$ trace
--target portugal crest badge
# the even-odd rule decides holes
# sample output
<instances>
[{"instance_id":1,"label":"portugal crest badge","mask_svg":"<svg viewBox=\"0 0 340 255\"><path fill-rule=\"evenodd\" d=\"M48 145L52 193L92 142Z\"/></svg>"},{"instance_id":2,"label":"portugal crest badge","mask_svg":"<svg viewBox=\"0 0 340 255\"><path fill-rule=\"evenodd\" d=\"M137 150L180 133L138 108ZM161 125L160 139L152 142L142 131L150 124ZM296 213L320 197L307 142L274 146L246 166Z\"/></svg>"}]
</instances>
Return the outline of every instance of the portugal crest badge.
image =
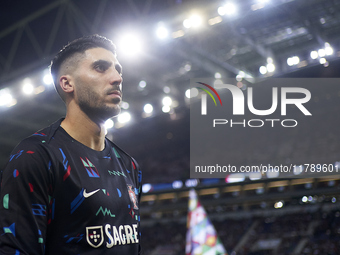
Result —
<instances>
[{"instance_id":1,"label":"portugal crest badge","mask_svg":"<svg viewBox=\"0 0 340 255\"><path fill-rule=\"evenodd\" d=\"M131 201L133 204L133 209L139 209L137 203L138 205L137 197L134 191L134 189L132 185L127 185L128 189L129 196Z\"/></svg>"},{"instance_id":2,"label":"portugal crest badge","mask_svg":"<svg viewBox=\"0 0 340 255\"><path fill-rule=\"evenodd\" d=\"M103 231L103 227L101 226L94 226L92 227L86 227L86 237L87 241L92 247L97 248L101 246L104 240Z\"/></svg>"}]
</instances>

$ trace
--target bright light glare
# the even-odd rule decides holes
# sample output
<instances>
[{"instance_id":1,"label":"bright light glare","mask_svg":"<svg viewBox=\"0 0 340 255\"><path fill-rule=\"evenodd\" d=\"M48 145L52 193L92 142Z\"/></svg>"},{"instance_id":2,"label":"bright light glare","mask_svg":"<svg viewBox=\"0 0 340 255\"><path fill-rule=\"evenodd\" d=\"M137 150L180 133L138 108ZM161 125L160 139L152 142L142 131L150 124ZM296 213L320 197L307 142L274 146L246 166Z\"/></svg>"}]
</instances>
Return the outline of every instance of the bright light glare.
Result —
<instances>
[{"instance_id":1,"label":"bright light glare","mask_svg":"<svg viewBox=\"0 0 340 255\"><path fill-rule=\"evenodd\" d=\"M188 19L186 19L183 21L183 25L185 28L198 27L201 25L202 25L202 19L199 15L195 14L193 15Z\"/></svg>"},{"instance_id":2,"label":"bright light glare","mask_svg":"<svg viewBox=\"0 0 340 255\"><path fill-rule=\"evenodd\" d=\"M319 64L324 64L328 61L324 58L320 58L319 62L321 63Z\"/></svg>"},{"instance_id":3,"label":"bright light glare","mask_svg":"<svg viewBox=\"0 0 340 255\"><path fill-rule=\"evenodd\" d=\"M129 108L129 103L128 103L124 101L121 103L121 108L126 110L127 109Z\"/></svg>"},{"instance_id":4,"label":"bright light glare","mask_svg":"<svg viewBox=\"0 0 340 255\"><path fill-rule=\"evenodd\" d=\"M152 188L152 185L148 183L147 184L143 184L142 187L142 192L145 193L149 192Z\"/></svg>"},{"instance_id":5,"label":"bright light glare","mask_svg":"<svg viewBox=\"0 0 340 255\"><path fill-rule=\"evenodd\" d=\"M229 175L225 178L225 182L228 183L243 182L245 179L245 175L242 173L234 173Z\"/></svg>"},{"instance_id":6,"label":"bright light glare","mask_svg":"<svg viewBox=\"0 0 340 255\"><path fill-rule=\"evenodd\" d=\"M209 19L208 22L209 26L210 24L211 26L219 23L222 22L222 18L219 16L217 16L217 17Z\"/></svg>"},{"instance_id":7,"label":"bright light glare","mask_svg":"<svg viewBox=\"0 0 340 255\"><path fill-rule=\"evenodd\" d=\"M142 79L139 83L139 87L141 88L145 88L146 86L146 82L143 80Z\"/></svg>"},{"instance_id":8,"label":"bright light glare","mask_svg":"<svg viewBox=\"0 0 340 255\"><path fill-rule=\"evenodd\" d=\"M166 113L170 112L171 108L169 107L171 106L165 105L162 107L162 111L165 113Z\"/></svg>"},{"instance_id":9,"label":"bright light glare","mask_svg":"<svg viewBox=\"0 0 340 255\"><path fill-rule=\"evenodd\" d=\"M163 89L163 92L167 94L170 93L171 89L167 86L166 85Z\"/></svg>"},{"instance_id":10,"label":"bright light glare","mask_svg":"<svg viewBox=\"0 0 340 255\"><path fill-rule=\"evenodd\" d=\"M283 202L281 201L279 201L275 203L274 207L277 209L284 207L283 206Z\"/></svg>"},{"instance_id":11,"label":"bright light glare","mask_svg":"<svg viewBox=\"0 0 340 255\"><path fill-rule=\"evenodd\" d=\"M259 68L259 72L263 75L267 73L267 67L266 66L262 66Z\"/></svg>"},{"instance_id":12,"label":"bright light glare","mask_svg":"<svg viewBox=\"0 0 340 255\"><path fill-rule=\"evenodd\" d=\"M302 198L302 202L306 203L308 200L307 196L305 196Z\"/></svg>"},{"instance_id":13,"label":"bright light glare","mask_svg":"<svg viewBox=\"0 0 340 255\"><path fill-rule=\"evenodd\" d=\"M236 6L232 3L227 3L225 6L219 7L217 11L218 11L218 14L222 16L226 15L230 16L236 14L237 10Z\"/></svg>"},{"instance_id":14,"label":"bright light glare","mask_svg":"<svg viewBox=\"0 0 340 255\"><path fill-rule=\"evenodd\" d=\"M300 60L298 56L293 56L295 57L291 57L287 59L287 63L290 67L291 66L299 64Z\"/></svg>"},{"instance_id":15,"label":"bright light glare","mask_svg":"<svg viewBox=\"0 0 340 255\"><path fill-rule=\"evenodd\" d=\"M34 86L30 83L24 83L23 87L22 88L24 94L29 95L33 93L34 91Z\"/></svg>"},{"instance_id":16,"label":"bright light glare","mask_svg":"<svg viewBox=\"0 0 340 255\"><path fill-rule=\"evenodd\" d=\"M8 89L4 89L0 90L0 106L4 106L9 105L12 101L13 98Z\"/></svg>"},{"instance_id":17,"label":"bright light glare","mask_svg":"<svg viewBox=\"0 0 340 255\"><path fill-rule=\"evenodd\" d=\"M131 117L130 113L126 112L122 113L118 116L118 121L121 123L126 123L130 121L131 119Z\"/></svg>"},{"instance_id":18,"label":"bright light glare","mask_svg":"<svg viewBox=\"0 0 340 255\"><path fill-rule=\"evenodd\" d=\"M47 73L49 74L45 74L43 77L43 81L45 85L50 85L54 82L53 81L51 74Z\"/></svg>"},{"instance_id":19,"label":"bright light glare","mask_svg":"<svg viewBox=\"0 0 340 255\"><path fill-rule=\"evenodd\" d=\"M143 109L144 109L144 112L147 113L152 113L153 111L153 106L150 104L146 104Z\"/></svg>"},{"instance_id":20,"label":"bright light glare","mask_svg":"<svg viewBox=\"0 0 340 255\"><path fill-rule=\"evenodd\" d=\"M323 57L327 54L326 53L324 49L319 49L318 52L319 57Z\"/></svg>"},{"instance_id":21,"label":"bright light glare","mask_svg":"<svg viewBox=\"0 0 340 255\"><path fill-rule=\"evenodd\" d=\"M193 27L197 27L201 25L202 23L202 18L198 15L192 15L190 18L191 24Z\"/></svg>"},{"instance_id":22,"label":"bright light glare","mask_svg":"<svg viewBox=\"0 0 340 255\"><path fill-rule=\"evenodd\" d=\"M318 52L316 51L312 51L310 54L311 59L317 59L318 57Z\"/></svg>"},{"instance_id":23,"label":"bright light glare","mask_svg":"<svg viewBox=\"0 0 340 255\"><path fill-rule=\"evenodd\" d=\"M273 63L269 63L268 65L267 63L267 71L270 72L270 73L275 71L275 65Z\"/></svg>"},{"instance_id":24,"label":"bright light glare","mask_svg":"<svg viewBox=\"0 0 340 255\"><path fill-rule=\"evenodd\" d=\"M106 129L109 129L113 127L114 125L114 123L112 119L108 119L105 123L104 125Z\"/></svg>"},{"instance_id":25,"label":"bright light glare","mask_svg":"<svg viewBox=\"0 0 340 255\"><path fill-rule=\"evenodd\" d=\"M186 28L190 28L192 25L191 26L191 21L189 19L185 19L183 22L183 26Z\"/></svg>"},{"instance_id":26,"label":"bright light glare","mask_svg":"<svg viewBox=\"0 0 340 255\"><path fill-rule=\"evenodd\" d=\"M334 51L332 47L326 47L325 50L326 55L333 55Z\"/></svg>"},{"instance_id":27,"label":"bright light glare","mask_svg":"<svg viewBox=\"0 0 340 255\"><path fill-rule=\"evenodd\" d=\"M217 79L221 79L221 74L218 72L216 72L214 76L216 80Z\"/></svg>"},{"instance_id":28,"label":"bright light glare","mask_svg":"<svg viewBox=\"0 0 340 255\"><path fill-rule=\"evenodd\" d=\"M130 56L140 53L142 51L143 45L141 40L138 35L134 34L127 34L121 38L120 43L118 49L124 54Z\"/></svg>"},{"instance_id":29,"label":"bright light glare","mask_svg":"<svg viewBox=\"0 0 340 255\"><path fill-rule=\"evenodd\" d=\"M175 181L172 183L172 187L175 189L179 189L183 187L183 182L181 181Z\"/></svg>"},{"instance_id":30,"label":"bright light glare","mask_svg":"<svg viewBox=\"0 0 340 255\"><path fill-rule=\"evenodd\" d=\"M188 98L192 98L197 96L198 94L198 90L195 88L190 88L192 89L187 89L185 93L185 96Z\"/></svg>"},{"instance_id":31,"label":"bright light glare","mask_svg":"<svg viewBox=\"0 0 340 255\"><path fill-rule=\"evenodd\" d=\"M226 13L225 7L222 7L222 6L217 9L219 10L217 10L219 15L224 16Z\"/></svg>"},{"instance_id":32,"label":"bright light glare","mask_svg":"<svg viewBox=\"0 0 340 255\"><path fill-rule=\"evenodd\" d=\"M172 99L169 97L167 96L163 98L162 102L164 106L171 106L172 102Z\"/></svg>"},{"instance_id":33,"label":"bright light glare","mask_svg":"<svg viewBox=\"0 0 340 255\"><path fill-rule=\"evenodd\" d=\"M169 34L168 30L164 27L163 26L159 26L156 31L156 34L159 39L163 39L167 38Z\"/></svg>"}]
</instances>

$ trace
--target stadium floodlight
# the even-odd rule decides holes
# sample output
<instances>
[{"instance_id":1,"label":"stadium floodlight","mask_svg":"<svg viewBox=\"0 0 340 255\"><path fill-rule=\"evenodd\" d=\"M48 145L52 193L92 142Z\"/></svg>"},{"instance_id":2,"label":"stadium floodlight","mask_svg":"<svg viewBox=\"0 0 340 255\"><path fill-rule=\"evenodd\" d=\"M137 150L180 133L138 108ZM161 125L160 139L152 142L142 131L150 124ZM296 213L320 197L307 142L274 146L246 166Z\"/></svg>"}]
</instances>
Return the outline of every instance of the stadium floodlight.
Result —
<instances>
[{"instance_id":1,"label":"stadium floodlight","mask_svg":"<svg viewBox=\"0 0 340 255\"><path fill-rule=\"evenodd\" d=\"M43 81L45 85L51 85L53 83L53 79L50 73L46 73L43 77Z\"/></svg>"},{"instance_id":2,"label":"stadium floodlight","mask_svg":"<svg viewBox=\"0 0 340 255\"><path fill-rule=\"evenodd\" d=\"M162 111L165 113L166 113L170 112L171 108L169 107L171 106L165 105L162 107Z\"/></svg>"},{"instance_id":3,"label":"stadium floodlight","mask_svg":"<svg viewBox=\"0 0 340 255\"><path fill-rule=\"evenodd\" d=\"M267 66L267 71L270 73L274 72L276 67L275 66L273 63L268 63Z\"/></svg>"},{"instance_id":4,"label":"stadium floodlight","mask_svg":"<svg viewBox=\"0 0 340 255\"><path fill-rule=\"evenodd\" d=\"M8 88L6 88L1 90L0 91L0 106L9 106L12 102L13 98Z\"/></svg>"},{"instance_id":5,"label":"stadium floodlight","mask_svg":"<svg viewBox=\"0 0 340 255\"><path fill-rule=\"evenodd\" d=\"M153 189L151 188L153 188L151 184L147 183L145 184L143 184L142 187L142 191L143 193L147 193Z\"/></svg>"},{"instance_id":6,"label":"stadium floodlight","mask_svg":"<svg viewBox=\"0 0 340 255\"><path fill-rule=\"evenodd\" d=\"M187 89L185 93L185 96L188 98L192 98L198 96L198 92L199 93L197 88L190 88L192 89Z\"/></svg>"},{"instance_id":7,"label":"stadium floodlight","mask_svg":"<svg viewBox=\"0 0 340 255\"><path fill-rule=\"evenodd\" d=\"M156 31L156 34L159 39L166 39L168 37L169 33L168 29L163 26L159 26Z\"/></svg>"},{"instance_id":8,"label":"stadium floodlight","mask_svg":"<svg viewBox=\"0 0 340 255\"><path fill-rule=\"evenodd\" d=\"M328 61L324 58L320 58L319 62L320 64L324 64Z\"/></svg>"},{"instance_id":9,"label":"stadium floodlight","mask_svg":"<svg viewBox=\"0 0 340 255\"><path fill-rule=\"evenodd\" d=\"M128 103L124 101L121 103L121 108L127 110L125 109L129 109L129 103Z\"/></svg>"},{"instance_id":10,"label":"stadium floodlight","mask_svg":"<svg viewBox=\"0 0 340 255\"><path fill-rule=\"evenodd\" d=\"M153 111L153 106L150 104L145 104L143 109L145 113L152 113Z\"/></svg>"},{"instance_id":11,"label":"stadium floodlight","mask_svg":"<svg viewBox=\"0 0 340 255\"><path fill-rule=\"evenodd\" d=\"M108 121L107 119L104 125L106 129L110 129L114 127L114 123L112 119L108 119Z\"/></svg>"},{"instance_id":12,"label":"stadium floodlight","mask_svg":"<svg viewBox=\"0 0 340 255\"><path fill-rule=\"evenodd\" d=\"M168 96L167 96L163 98L162 102L164 106L171 106L172 102L172 99Z\"/></svg>"},{"instance_id":13,"label":"stadium floodlight","mask_svg":"<svg viewBox=\"0 0 340 255\"><path fill-rule=\"evenodd\" d=\"M317 51L311 51L310 55L311 59L317 59L318 57L319 56Z\"/></svg>"},{"instance_id":14,"label":"stadium floodlight","mask_svg":"<svg viewBox=\"0 0 340 255\"><path fill-rule=\"evenodd\" d=\"M197 14L193 14L190 18L184 20L183 22L183 26L186 28L197 27L201 26L203 22L202 23L202 18L201 16Z\"/></svg>"},{"instance_id":15,"label":"stadium floodlight","mask_svg":"<svg viewBox=\"0 0 340 255\"><path fill-rule=\"evenodd\" d=\"M183 187L183 182L179 180L177 180L172 183L172 187L175 189L179 189Z\"/></svg>"},{"instance_id":16,"label":"stadium floodlight","mask_svg":"<svg viewBox=\"0 0 340 255\"><path fill-rule=\"evenodd\" d=\"M147 81L141 80L139 83L139 87L141 88L145 88L147 83L145 82Z\"/></svg>"},{"instance_id":17,"label":"stadium floodlight","mask_svg":"<svg viewBox=\"0 0 340 255\"><path fill-rule=\"evenodd\" d=\"M215 79L221 79L222 77L220 73L218 72L217 71L214 75Z\"/></svg>"},{"instance_id":18,"label":"stadium floodlight","mask_svg":"<svg viewBox=\"0 0 340 255\"><path fill-rule=\"evenodd\" d=\"M325 43L325 54L329 56L329 55L333 55L334 51L332 47L331 47L329 43Z\"/></svg>"},{"instance_id":19,"label":"stadium floodlight","mask_svg":"<svg viewBox=\"0 0 340 255\"><path fill-rule=\"evenodd\" d=\"M282 208L284 204L283 203L282 201L279 201L274 204L274 208L278 209Z\"/></svg>"},{"instance_id":20,"label":"stadium floodlight","mask_svg":"<svg viewBox=\"0 0 340 255\"><path fill-rule=\"evenodd\" d=\"M266 66L262 66L259 68L259 72L263 75L267 73L267 71L268 71Z\"/></svg>"},{"instance_id":21,"label":"stadium floodlight","mask_svg":"<svg viewBox=\"0 0 340 255\"><path fill-rule=\"evenodd\" d=\"M194 27L198 27L202 25L202 17L196 14L195 14L190 17L191 23L192 26Z\"/></svg>"},{"instance_id":22,"label":"stadium floodlight","mask_svg":"<svg viewBox=\"0 0 340 255\"><path fill-rule=\"evenodd\" d=\"M128 56L132 56L137 55L141 52L143 47L143 43L141 38L138 34L130 32L122 36L120 40L118 42L119 44L117 48L121 53L119 54L123 54Z\"/></svg>"},{"instance_id":23,"label":"stadium floodlight","mask_svg":"<svg viewBox=\"0 0 340 255\"><path fill-rule=\"evenodd\" d=\"M319 57L321 57L321 58L325 56L326 54L326 53L325 49L319 49L318 52Z\"/></svg>"},{"instance_id":24,"label":"stadium floodlight","mask_svg":"<svg viewBox=\"0 0 340 255\"><path fill-rule=\"evenodd\" d=\"M163 87L163 92L167 94L170 93L171 90L170 87L166 86Z\"/></svg>"},{"instance_id":25,"label":"stadium floodlight","mask_svg":"<svg viewBox=\"0 0 340 255\"><path fill-rule=\"evenodd\" d=\"M34 91L34 86L32 84L30 79L29 78L25 78L23 82L22 90L24 94L29 95L31 95Z\"/></svg>"},{"instance_id":26,"label":"stadium floodlight","mask_svg":"<svg viewBox=\"0 0 340 255\"><path fill-rule=\"evenodd\" d=\"M298 56L294 56L287 59L287 64L290 66L296 65L300 63L300 60Z\"/></svg>"},{"instance_id":27,"label":"stadium floodlight","mask_svg":"<svg viewBox=\"0 0 340 255\"><path fill-rule=\"evenodd\" d=\"M126 112L122 113L118 116L118 121L123 124L129 122L131 120L131 116L130 113Z\"/></svg>"},{"instance_id":28,"label":"stadium floodlight","mask_svg":"<svg viewBox=\"0 0 340 255\"><path fill-rule=\"evenodd\" d=\"M222 16L226 15L231 16L236 14L237 10L236 5L230 2L229 2L223 6L220 6L217 11L218 11L218 14Z\"/></svg>"},{"instance_id":29,"label":"stadium floodlight","mask_svg":"<svg viewBox=\"0 0 340 255\"><path fill-rule=\"evenodd\" d=\"M287 60L288 67L289 66L293 66L294 64L293 65L293 60L290 56Z\"/></svg>"},{"instance_id":30,"label":"stadium floodlight","mask_svg":"<svg viewBox=\"0 0 340 255\"><path fill-rule=\"evenodd\" d=\"M190 19L185 19L183 22L183 26L186 28L191 28L192 24L191 26L191 22Z\"/></svg>"},{"instance_id":31,"label":"stadium floodlight","mask_svg":"<svg viewBox=\"0 0 340 255\"><path fill-rule=\"evenodd\" d=\"M233 173L229 175L225 178L225 182L227 183L231 183L242 182L245 180L245 174L243 173Z\"/></svg>"}]
</instances>

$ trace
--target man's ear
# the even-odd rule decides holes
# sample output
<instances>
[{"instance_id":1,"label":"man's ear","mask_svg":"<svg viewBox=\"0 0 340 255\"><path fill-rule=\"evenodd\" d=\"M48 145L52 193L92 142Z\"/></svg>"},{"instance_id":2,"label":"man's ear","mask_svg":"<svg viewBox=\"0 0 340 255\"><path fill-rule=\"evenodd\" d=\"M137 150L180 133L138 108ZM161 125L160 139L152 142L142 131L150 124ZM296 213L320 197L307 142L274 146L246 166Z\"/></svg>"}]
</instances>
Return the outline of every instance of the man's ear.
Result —
<instances>
[{"instance_id":1,"label":"man's ear","mask_svg":"<svg viewBox=\"0 0 340 255\"><path fill-rule=\"evenodd\" d=\"M60 87L63 92L69 94L67 93L72 93L74 90L74 88L71 76L69 75L62 75L59 80Z\"/></svg>"}]
</instances>

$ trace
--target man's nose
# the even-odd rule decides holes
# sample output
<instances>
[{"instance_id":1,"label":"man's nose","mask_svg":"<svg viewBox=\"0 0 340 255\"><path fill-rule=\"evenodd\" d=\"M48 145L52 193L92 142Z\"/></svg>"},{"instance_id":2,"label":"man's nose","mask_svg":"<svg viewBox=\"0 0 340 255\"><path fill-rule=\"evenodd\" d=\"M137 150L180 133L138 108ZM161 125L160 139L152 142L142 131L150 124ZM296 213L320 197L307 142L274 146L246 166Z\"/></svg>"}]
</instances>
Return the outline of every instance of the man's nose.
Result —
<instances>
[{"instance_id":1,"label":"man's nose","mask_svg":"<svg viewBox=\"0 0 340 255\"><path fill-rule=\"evenodd\" d=\"M110 80L110 84L115 85L120 85L122 83L123 79L119 72L115 69L113 69L111 73Z\"/></svg>"}]
</instances>

